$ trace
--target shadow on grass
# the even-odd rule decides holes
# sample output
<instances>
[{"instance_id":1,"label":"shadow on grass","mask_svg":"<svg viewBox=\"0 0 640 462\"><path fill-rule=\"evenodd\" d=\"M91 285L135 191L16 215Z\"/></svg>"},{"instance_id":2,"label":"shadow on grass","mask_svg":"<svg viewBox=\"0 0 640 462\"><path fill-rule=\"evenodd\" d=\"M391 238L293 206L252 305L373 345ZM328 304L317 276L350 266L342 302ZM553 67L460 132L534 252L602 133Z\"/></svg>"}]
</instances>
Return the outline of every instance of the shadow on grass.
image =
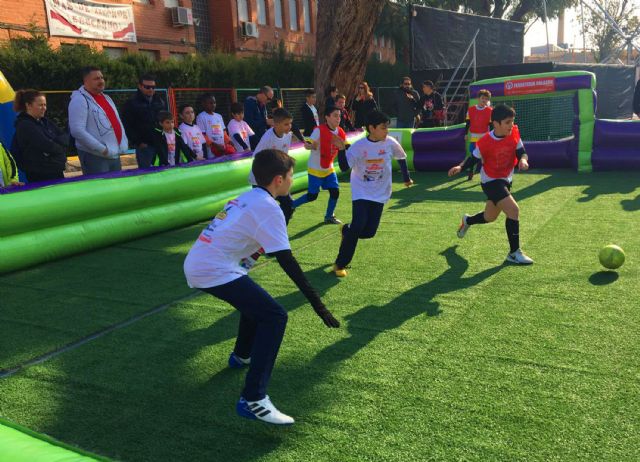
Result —
<instances>
[{"instance_id":1,"label":"shadow on grass","mask_svg":"<svg viewBox=\"0 0 640 462\"><path fill-rule=\"evenodd\" d=\"M599 286L606 285L610 284L614 282L619 278L619 274L615 271L600 271L592 274L589 278L589 282L593 285Z\"/></svg>"},{"instance_id":2,"label":"shadow on grass","mask_svg":"<svg viewBox=\"0 0 640 462\"><path fill-rule=\"evenodd\" d=\"M324 226L327 226L324 222L320 222L310 227L305 229L298 232L294 235L289 237L290 241L292 241L301 238Z\"/></svg>"}]
</instances>

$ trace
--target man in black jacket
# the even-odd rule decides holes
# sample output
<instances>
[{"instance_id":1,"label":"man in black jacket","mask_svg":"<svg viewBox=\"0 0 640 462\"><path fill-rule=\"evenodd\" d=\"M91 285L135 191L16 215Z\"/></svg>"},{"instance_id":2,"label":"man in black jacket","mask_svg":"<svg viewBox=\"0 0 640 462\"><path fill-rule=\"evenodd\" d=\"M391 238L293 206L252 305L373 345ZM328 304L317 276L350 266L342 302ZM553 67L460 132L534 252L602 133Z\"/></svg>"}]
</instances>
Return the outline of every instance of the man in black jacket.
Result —
<instances>
[{"instance_id":1,"label":"man in black jacket","mask_svg":"<svg viewBox=\"0 0 640 462\"><path fill-rule=\"evenodd\" d=\"M153 146L155 129L157 125L157 119L159 112L167 109L166 102L155 92L156 86L155 77L150 75L143 75L139 78L138 89L135 95L125 103L123 111L123 121L128 139L136 151L136 158L139 168L150 168L155 155L155 151Z\"/></svg>"},{"instance_id":2,"label":"man in black jacket","mask_svg":"<svg viewBox=\"0 0 640 462\"><path fill-rule=\"evenodd\" d=\"M397 128L414 128L415 122L415 118L419 111L419 107L418 106L420 98L419 94L412 86L412 82L410 77L404 77L401 87L396 91L395 100L395 105L397 117Z\"/></svg>"}]
</instances>

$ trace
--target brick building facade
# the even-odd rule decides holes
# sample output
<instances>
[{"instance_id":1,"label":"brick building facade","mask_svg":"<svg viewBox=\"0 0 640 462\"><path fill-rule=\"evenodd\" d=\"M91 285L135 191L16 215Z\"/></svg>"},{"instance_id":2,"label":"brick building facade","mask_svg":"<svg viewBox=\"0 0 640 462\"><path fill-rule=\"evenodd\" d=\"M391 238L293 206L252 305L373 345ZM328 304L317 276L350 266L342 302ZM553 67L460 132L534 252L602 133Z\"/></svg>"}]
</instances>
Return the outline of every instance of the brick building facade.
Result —
<instances>
[{"instance_id":1,"label":"brick building facade","mask_svg":"<svg viewBox=\"0 0 640 462\"><path fill-rule=\"evenodd\" d=\"M103 3L129 5L133 8L134 21L137 39L136 43L56 36L50 36L44 0L2 0L0 11L0 41L27 35L32 31L46 34L54 48L68 44L81 44L91 46L115 56L130 52L142 52L155 59L179 58L187 54L214 48L242 56L259 54L277 48L282 41L286 51L298 56L312 56L315 52L315 43L317 0L99 0ZM390 41L380 37L372 41L370 51L381 61L395 62L395 49ZM176 7L183 8L182 13L189 13L188 24L176 25L174 19ZM60 0L73 2L79 0Z\"/></svg>"}]
</instances>

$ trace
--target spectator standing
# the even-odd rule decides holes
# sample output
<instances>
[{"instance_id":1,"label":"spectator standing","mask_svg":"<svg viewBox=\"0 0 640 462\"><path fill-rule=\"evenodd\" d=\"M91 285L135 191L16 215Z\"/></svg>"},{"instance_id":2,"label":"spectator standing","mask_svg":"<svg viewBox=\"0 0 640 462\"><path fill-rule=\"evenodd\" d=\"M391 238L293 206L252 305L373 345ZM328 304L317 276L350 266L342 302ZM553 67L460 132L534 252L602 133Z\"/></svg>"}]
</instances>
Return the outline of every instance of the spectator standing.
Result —
<instances>
[{"instance_id":1,"label":"spectator standing","mask_svg":"<svg viewBox=\"0 0 640 462\"><path fill-rule=\"evenodd\" d=\"M206 158L212 158L225 154L225 124L221 115L215 112L217 103L215 96L209 94L205 94L200 97L200 106L204 110L197 115L196 122L207 140L207 145Z\"/></svg>"},{"instance_id":2,"label":"spectator standing","mask_svg":"<svg viewBox=\"0 0 640 462\"><path fill-rule=\"evenodd\" d=\"M419 111L419 105L420 97L417 91L412 86L412 82L410 77L404 77L400 88L396 91L395 102L394 100L397 117L396 128L414 128L415 124L415 118Z\"/></svg>"},{"instance_id":3,"label":"spectator standing","mask_svg":"<svg viewBox=\"0 0 640 462\"><path fill-rule=\"evenodd\" d=\"M305 91L305 97L306 101L301 108L301 112L303 119L303 134L306 138L310 136L315 128L320 125L318 112L315 106L316 100L316 94L314 90L310 89Z\"/></svg>"},{"instance_id":4,"label":"spectator standing","mask_svg":"<svg viewBox=\"0 0 640 462\"><path fill-rule=\"evenodd\" d=\"M369 87L367 82L363 82L357 86L357 95L352 104L351 108L354 114L354 124L356 128L361 128L365 125L366 117L373 111L378 109L377 104Z\"/></svg>"},{"instance_id":5,"label":"spectator standing","mask_svg":"<svg viewBox=\"0 0 640 462\"><path fill-rule=\"evenodd\" d=\"M341 94L337 96L335 102L335 107L340 109L340 127L346 132L354 131L355 129L347 111L345 106L346 104L346 96Z\"/></svg>"},{"instance_id":6,"label":"spectator standing","mask_svg":"<svg viewBox=\"0 0 640 462\"><path fill-rule=\"evenodd\" d=\"M327 94L327 98L325 102L325 108L330 107L336 107L336 101L338 97L338 88L335 86L330 86L328 89Z\"/></svg>"},{"instance_id":7,"label":"spectator standing","mask_svg":"<svg viewBox=\"0 0 640 462\"><path fill-rule=\"evenodd\" d=\"M428 128L438 126L443 119L444 111L444 107L441 95L434 90L434 83L429 80L425 80L422 85L423 94L420 100L419 104L421 123L421 128Z\"/></svg>"},{"instance_id":8,"label":"spectator standing","mask_svg":"<svg viewBox=\"0 0 640 462\"><path fill-rule=\"evenodd\" d=\"M257 145L261 138L269 127L273 126L273 119L267 118L267 103L273 99L274 95L273 89L269 86L263 86L258 93L254 96L247 97L244 102L244 119L252 129L254 131L254 135L250 137L251 148L254 149Z\"/></svg>"},{"instance_id":9,"label":"spectator standing","mask_svg":"<svg viewBox=\"0 0 640 462\"><path fill-rule=\"evenodd\" d=\"M231 106L231 111L232 119L228 125L228 131L232 142L237 152L245 152L250 150L250 144L249 139L254 133L249 125L243 120L244 116L243 104L235 102Z\"/></svg>"},{"instance_id":10,"label":"spectator standing","mask_svg":"<svg viewBox=\"0 0 640 462\"><path fill-rule=\"evenodd\" d=\"M184 141L181 134L174 126L174 116L168 111L160 111L158 115L158 121L160 128L155 128L154 139L154 145L157 158L157 165L162 166L174 166L196 160L196 156L188 145Z\"/></svg>"},{"instance_id":11,"label":"spectator standing","mask_svg":"<svg viewBox=\"0 0 640 462\"><path fill-rule=\"evenodd\" d=\"M14 110L19 113L15 123L16 130L15 139L20 155L20 167L25 173L27 182L47 181L64 178L64 172L67 158L66 153L68 142L68 136L53 123L45 117L47 107L45 94L33 89L16 91L14 103Z\"/></svg>"},{"instance_id":12,"label":"spectator standing","mask_svg":"<svg viewBox=\"0 0 640 462\"><path fill-rule=\"evenodd\" d=\"M180 111L180 115L182 122L179 127L179 130L185 143L192 151L196 157L196 160L203 160L206 147L206 139L200 128L195 123L195 112L193 106L186 104L181 106Z\"/></svg>"},{"instance_id":13,"label":"spectator standing","mask_svg":"<svg viewBox=\"0 0 640 462\"><path fill-rule=\"evenodd\" d=\"M18 169L15 161L7 149L5 149L0 141L0 189L13 187L16 186L21 186L25 183L21 183L18 178Z\"/></svg>"},{"instance_id":14,"label":"spectator standing","mask_svg":"<svg viewBox=\"0 0 640 462\"><path fill-rule=\"evenodd\" d=\"M154 76L146 74L139 77L136 94L125 103L122 116L127 136L131 145L135 148L137 164L139 168L148 168L151 166L155 153L153 145L154 134L157 123L157 119L159 112L167 109L167 104L156 91L156 81Z\"/></svg>"},{"instance_id":15,"label":"spectator standing","mask_svg":"<svg viewBox=\"0 0 640 462\"><path fill-rule=\"evenodd\" d=\"M95 174L121 170L120 155L128 150L128 140L116 107L109 95L104 94L105 80L100 69L96 67L86 67L82 69L83 85L72 93L68 110L70 133L75 139L83 174Z\"/></svg>"}]
</instances>

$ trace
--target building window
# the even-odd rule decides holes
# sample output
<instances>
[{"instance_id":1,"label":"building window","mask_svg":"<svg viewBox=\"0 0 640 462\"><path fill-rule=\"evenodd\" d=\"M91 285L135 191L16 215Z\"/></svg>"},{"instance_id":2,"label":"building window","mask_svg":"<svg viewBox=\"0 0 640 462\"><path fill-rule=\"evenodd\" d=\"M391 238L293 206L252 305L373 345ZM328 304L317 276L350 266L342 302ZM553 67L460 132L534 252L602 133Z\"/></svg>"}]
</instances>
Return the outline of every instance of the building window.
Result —
<instances>
[{"instance_id":1,"label":"building window","mask_svg":"<svg viewBox=\"0 0 640 462\"><path fill-rule=\"evenodd\" d=\"M289 0L289 12L290 26L290 30L295 31L299 30L298 29L298 22L297 5L297 1L295 0Z\"/></svg>"},{"instance_id":2,"label":"building window","mask_svg":"<svg viewBox=\"0 0 640 462\"><path fill-rule=\"evenodd\" d=\"M380 36L379 41L380 47L383 48L385 47L385 38L384 36Z\"/></svg>"},{"instance_id":3,"label":"building window","mask_svg":"<svg viewBox=\"0 0 640 462\"><path fill-rule=\"evenodd\" d=\"M266 25L267 23L267 19L266 4L265 0L257 0L257 8L258 24L262 25Z\"/></svg>"},{"instance_id":4,"label":"building window","mask_svg":"<svg viewBox=\"0 0 640 462\"><path fill-rule=\"evenodd\" d=\"M159 51L155 50L149 50L139 49L138 53L149 58L150 60L155 61L159 60Z\"/></svg>"},{"instance_id":5,"label":"building window","mask_svg":"<svg viewBox=\"0 0 640 462\"><path fill-rule=\"evenodd\" d=\"M103 52L111 59L117 59L124 56L126 52L126 48L108 47L103 47Z\"/></svg>"},{"instance_id":6,"label":"building window","mask_svg":"<svg viewBox=\"0 0 640 462\"><path fill-rule=\"evenodd\" d=\"M274 0L274 9L275 23L275 27L282 28L283 28L282 7L282 0Z\"/></svg>"},{"instance_id":7,"label":"building window","mask_svg":"<svg viewBox=\"0 0 640 462\"><path fill-rule=\"evenodd\" d=\"M311 33L311 23L310 4L309 0L303 0L302 3L303 12L304 24L304 32L307 33Z\"/></svg>"},{"instance_id":8,"label":"building window","mask_svg":"<svg viewBox=\"0 0 640 462\"><path fill-rule=\"evenodd\" d=\"M178 7L179 5L178 0L164 0L164 4L166 8L171 8Z\"/></svg>"},{"instance_id":9,"label":"building window","mask_svg":"<svg viewBox=\"0 0 640 462\"><path fill-rule=\"evenodd\" d=\"M238 21L243 22L249 22L249 16L247 0L237 0L238 20Z\"/></svg>"}]
</instances>

